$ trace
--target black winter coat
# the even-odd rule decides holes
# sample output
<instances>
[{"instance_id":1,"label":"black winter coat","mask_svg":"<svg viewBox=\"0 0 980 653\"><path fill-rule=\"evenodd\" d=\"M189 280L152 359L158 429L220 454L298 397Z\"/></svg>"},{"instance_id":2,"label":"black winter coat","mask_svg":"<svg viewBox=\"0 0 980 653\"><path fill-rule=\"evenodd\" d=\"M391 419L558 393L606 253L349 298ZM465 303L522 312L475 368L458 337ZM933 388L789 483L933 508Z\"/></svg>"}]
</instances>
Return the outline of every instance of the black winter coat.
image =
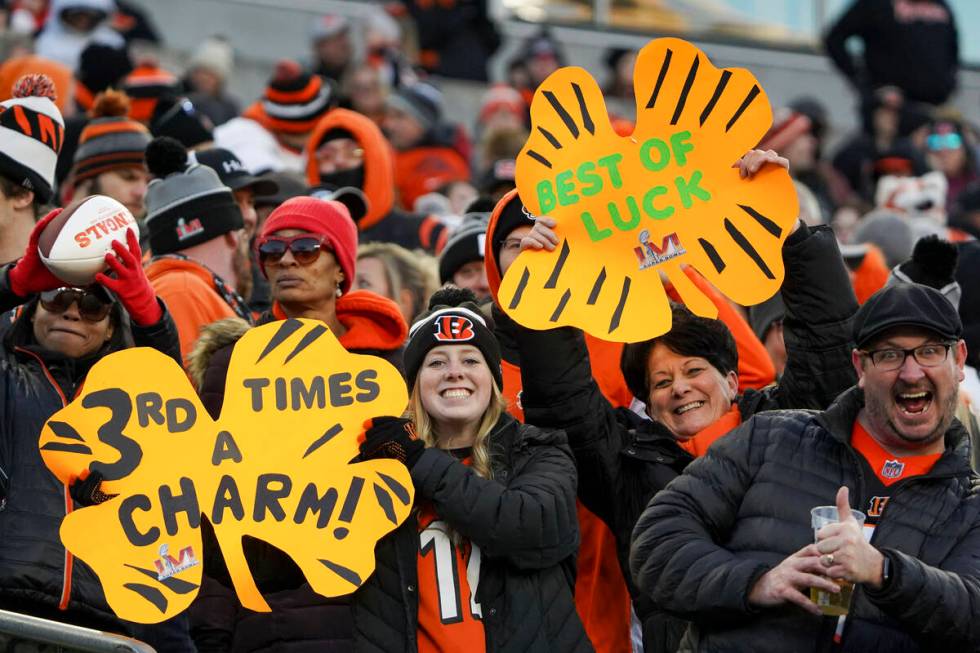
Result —
<instances>
[{"instance_id":1,"label":"black winter coat","mask_svg":"<svg viewBox=\"0 0 980 653\"><path fill-rule=\"evenodd\" d=\"M572 652L593 650L574 607L574 557L579 543L575 501L576 471L563 433L524 425L505 413L489 435L493 480L480 478L473 469L438 449L427 448L411 470L417 499L431 503L436 513L461 535L481 548L482 561L476 597L482 608L487 652ZM353 603L356 650L377 653L411 653L417 650L418 601L417 572L419 544L418 525L413 513L403 525L380 541L376 549L377 567L375 574L355 593Z\"/></svg>"},{"instance_id":2,"label":"black winter coat","mask_svg":"<svg viewBox=\"0 0 980 653\"><path fill-rule=\"evenodd\" d=\"M858 453L849 445L854 422L863 404L863 392L853 387L825 412L787 411L759 414L721 440L651 501L635 528L631 566L639 588L661 606L694 622L684 642L693 651L811 652L831 650L837 617L816 617L790 606L759 610L746 604L751 587L764 573L813 540L809 511L812 506L833 505L838 487L849 486L853 505L865 495L865 477ZM929 473L897 482L870 542L891 560L892 577L878 592L857 585L843 634L842 652L869 653L980 651L980 480L969 469L968 437L955 419L945 436L946 450Z\"/></svg>"},{"instance_id":3,"label":"black winter coat","mask_svg":"<svg viewBox=\"0 0 980 653\"><path fill-rule=\"evenodd\" d=\"M568 328L539 332L517 328L523 387L522 402L527 423L566 430L580 476L578 495L583 504L607 524L616 538L620 563L634 599L636 613L643 622L646 652L674 651L687 624L661 616L647 597L638 594L630 579L628 563L630 540L634 525L650 498L684 470L693 457L678 446L668 428L624 408L613 409L592 378L588 354L581 332ZM737 400L743 421L760 411L784 408L823 409L857 380L851 362L851 319L858 306L832 231L825 227L810 229L803 225L784 243L783 256L786 272L781 292L786 308L784 335L788 359L780 384L758 391L749 389Z\"/></svg>"},{"instance_id":4,"label":"black winter coat","mask_svg":"<svg viewBox=\"0 0 980 653\"><path fill-rule=\"evenodd\" d=\"M91 366L102 357L131 345L152 347L180 361L178 333L165 307L161 322L149 327L117 327L111 340L93 356L75 360L40 347L34 339L31 320L37 307L37 299L30 301L4 336L0 367L0 608L70 623L118 632L132 632L129 624L124 624L111 612L93 570L65 550L58 534L63 517L74 507L68 491L45 466L38 450L38 438L45 422L74 398ZM25 303L9 289L6 268L0 268L0 313Z\"/></svg>"}]
</instances>

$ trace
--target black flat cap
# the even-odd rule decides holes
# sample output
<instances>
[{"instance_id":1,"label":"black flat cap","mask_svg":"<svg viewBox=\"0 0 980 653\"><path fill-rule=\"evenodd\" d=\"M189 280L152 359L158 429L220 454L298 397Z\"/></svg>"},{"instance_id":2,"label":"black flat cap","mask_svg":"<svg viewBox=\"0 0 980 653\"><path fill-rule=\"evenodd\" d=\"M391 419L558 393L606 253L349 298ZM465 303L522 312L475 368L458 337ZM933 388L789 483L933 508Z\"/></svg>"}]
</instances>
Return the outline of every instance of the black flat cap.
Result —
<instances>
[{"instance_id":1,"label":"black flat cap","mask_svg":"<svg viewBox=\"0 0 980 653\"><path fill-rule=\"evenodd\" d=\"M961 336L963 329L962 323L957 311L947 299L938 291L930 287L913 283L887 286L874 294L859 308L854 317L852 333L856 346L862 347L887 330L899 326L920 327L933 331L947 340L958 340Z\"/></svg>"}]
</instances>

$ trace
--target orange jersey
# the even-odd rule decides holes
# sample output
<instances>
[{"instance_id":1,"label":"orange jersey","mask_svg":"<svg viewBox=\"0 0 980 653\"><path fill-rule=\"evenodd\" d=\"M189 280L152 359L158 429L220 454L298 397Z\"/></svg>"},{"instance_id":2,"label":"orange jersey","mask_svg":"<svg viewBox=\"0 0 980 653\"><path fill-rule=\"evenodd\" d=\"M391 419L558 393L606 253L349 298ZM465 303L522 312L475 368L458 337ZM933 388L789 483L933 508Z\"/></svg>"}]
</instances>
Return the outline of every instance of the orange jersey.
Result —
<instances>
[{"instance_id":1,"label":"orange jersey","mask_svg":"<svg viewBox=\"0 0 980 653\"><path fill-rule=\"evenodd\" d=\"M851 444L865 459L873 470L881 483L887 487L905 478L928 473L942 454L941 453L900 457L892 455L877 442L863 427L859 421L855 420Z\"/></svg>"},{"instance_id":2,"label":"orange jersey","mask_svg":"<svg viewBox=\"0 0 980 653\"><path fill-rule=\"evenodd\" d=\"M482 621L482 609L476 598L481 564L481 553L479 547L465 540L454 542L449 526L430 510L422 509L419 520L419 550L417 570L419 595L417 639L419 653L439 653L447 651L463 651L479 653L485 651L485 633Z\"/></svg>"}]
</instances>

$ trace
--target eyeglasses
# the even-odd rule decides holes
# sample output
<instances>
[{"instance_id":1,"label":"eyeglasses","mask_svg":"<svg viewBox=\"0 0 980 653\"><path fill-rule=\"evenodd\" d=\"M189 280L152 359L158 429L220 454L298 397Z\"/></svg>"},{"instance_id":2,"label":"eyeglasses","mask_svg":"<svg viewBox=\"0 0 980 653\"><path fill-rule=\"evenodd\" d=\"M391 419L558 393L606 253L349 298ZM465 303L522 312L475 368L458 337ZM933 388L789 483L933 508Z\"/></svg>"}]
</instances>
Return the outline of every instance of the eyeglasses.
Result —
<instances>
[{"instance_id":1,"label":"eyeglasses","mask_svg":"<svg viewBox=\"0 0 980 653\"><path fill-rule=\"evenodd\" d=\"M927 148L934 151L941 150L948 150L957 149L962 146L962 137L957 133L934 134L927 136Z\"/></svg>"},{"instance_id":2,"label":"eyeglasses","mask_svg":"<svg viewBox=\"0 0 980 653\"><path fill-rule=\"evenodd\" d=\"M956 343L945 342L947 343L928 343L912 349L883 349L861 352L869 357L874 365L882 371L894 371L900 369L904 364L907 357L911 354L921 367L934 367L943 363L948 356L949 349Z\"/></svg>"},{"instance_id":3,"label":"eyeglasses","mask_svg":"<svg viewBox=\"0 0 980 653\"><path fill-rule=\"evenodd\" d=\"M277 263L282 259L287 250L292 254L294 260L301 266L307 266L316 261L319 256L320 251L324 246L324 237L307 234L302 234L289 238L271 237L259 243L257 248L259 260L261 264Z\"/></svg>"},{"instance_id":4,"label":"eyeglasses","mask_svg":"<svg viewBox=\"0 0 980 653\"><path fill-rule=\"evenodd\" d=\"M104 319L110 312L113 302L105 292L97 289L83 289L64 287L54 290L45 291L40 294L40 304L47 311L53 313L63 313L69 309L72 304L77 305L80 317L88 322L98 322Z\"/></svg>"}]
</instances>

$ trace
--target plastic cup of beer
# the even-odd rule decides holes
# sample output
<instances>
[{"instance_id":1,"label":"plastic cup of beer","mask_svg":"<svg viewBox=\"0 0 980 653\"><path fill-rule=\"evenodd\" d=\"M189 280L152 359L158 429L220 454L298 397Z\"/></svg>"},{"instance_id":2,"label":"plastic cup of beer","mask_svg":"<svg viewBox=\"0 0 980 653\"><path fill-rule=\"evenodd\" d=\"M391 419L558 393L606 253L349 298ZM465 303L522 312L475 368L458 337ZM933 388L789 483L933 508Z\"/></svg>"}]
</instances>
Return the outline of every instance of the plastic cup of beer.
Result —
<instances>
[{"instance_id":1,"label":"plastic cup of beer","mask_svg":"<svg viewBox=\"0 0 980 653\"><path fill-rule=\"evenodd\" d=\"M836 594L815 588L810 588L810 598L819 608L823 614L831 616L843 616L848 613L853 591L853 583L838 579L833 580L840 588L840 592ZM822 527L839 521L837 506L819 506L811 509L811 519L815 543L817 533ZM866 517L865 513L855 510L851 510L852 515L859 525L863 527Z\"/></svg>"}]
</instances>

